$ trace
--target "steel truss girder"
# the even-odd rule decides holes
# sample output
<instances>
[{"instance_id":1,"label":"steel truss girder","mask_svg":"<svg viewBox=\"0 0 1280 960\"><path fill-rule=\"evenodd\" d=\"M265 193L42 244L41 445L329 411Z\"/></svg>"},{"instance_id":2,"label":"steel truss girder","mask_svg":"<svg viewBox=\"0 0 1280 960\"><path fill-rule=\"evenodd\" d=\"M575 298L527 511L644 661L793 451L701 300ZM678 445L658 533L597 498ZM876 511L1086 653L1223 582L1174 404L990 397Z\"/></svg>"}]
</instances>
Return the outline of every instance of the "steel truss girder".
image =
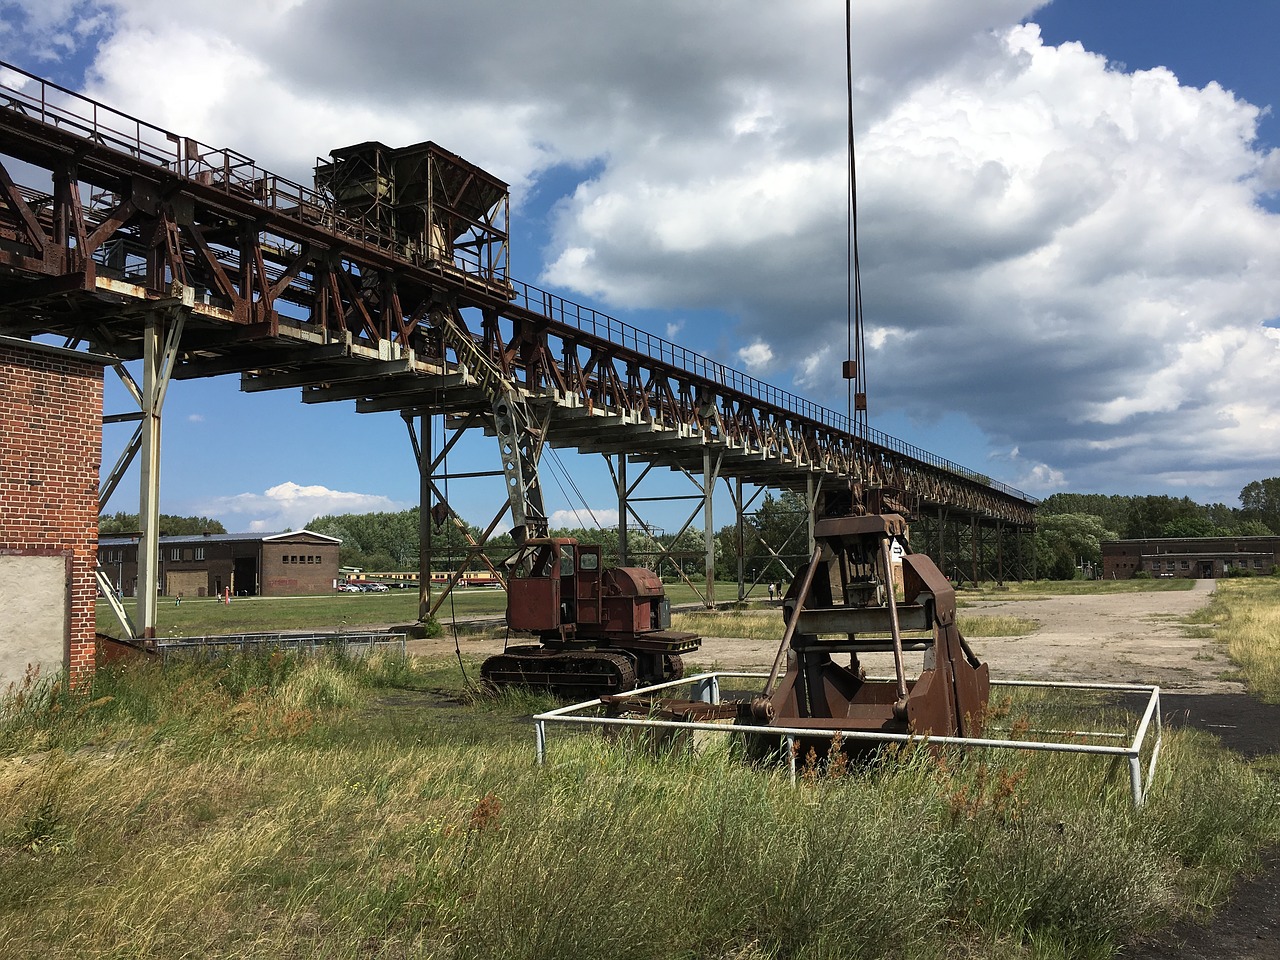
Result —
<instances>
[{"instance_id":1,"label":"steel truss girder","mask_svg":"<svg viewBox=\"0 0 1280 960\"><path fill-rule=\"evenodd\" d=\"M927 554L946 575L956 583L971 583L1034 580L1036 575L1033 539L1027 530L1017 525L955 510L941 509L921 515L912 525L911 540L913 550Z\"/></svg>"},{"instance_id":2,"label":"steel truss girder","mask_svg":"<svg viewBox=\"0 0 1280 960\"><path fill-rule=\"evenodd\" d=\"M658 571L664 562L673 561L678 576L709 609L715 605L715 577L714 560L715 542L713 496L719 473L719 458L713 455L709 448L704 448L700 480L690 471L681 471L698 493L685 496L638 497L634 495L656 464L648 463L635 480L628 483L625 454L617 454L616 463L606 454L606 461L617 493L619 513L618 529L619 563L625 565L638 556L649 557ZM704 577L702 590L690 579L677 555L684 553L663 545L652 532L653 528L639 513L635 504L647 501L673 502L681 498L697 501L670 541L674 546L701 515L703 519L703 543ZM638 529L654 543L654 550L631 552L628 537L628 529ZM638 525L634 528L629 528L628 517L633 518Z\"/></svg>"},{"instance_id":3,"label":"steel truss girder","mask_svg":"<svg viewBox=\"0 0 1280 960\"><path fill-rule=\"evenodd\" d=\"M248 157L209 148L138 122L139 137L126 142L91 123L57 123L15 94L0 110L0 134L7 155L47 171L55 189L51 196L21 187L0 163L0 329L21 334L70 333L95 320L115 342L117 356L141 355L143 312L183 288L199 291L188 321L188 343L172 376L183 377L247 371L253 389L305 385L309 399L334 399L333 386L318 386L306 352L280 349L292 341L351 343L370 374L358 410L459 411L476 408L474 395L458 402L448 387L396 396L403 384L378 363L404 362L418 374L483 376L473 361L481 355L525 396L651 428L610 441L606 432L581 437L584 450L640 453L656 437L688 439L689 469L704 444L722 459L722 475L799 488L814 474L852 485L893 487L918 514L942 506L1026 528L1034 522L1034 501L878 432L862 435L835 414L582 307L494 272L402 256L393 242L337 215L322 194L260 169ZM61 90L58 99L73 103L78 95Z\"/></svg>"}]
</instances>

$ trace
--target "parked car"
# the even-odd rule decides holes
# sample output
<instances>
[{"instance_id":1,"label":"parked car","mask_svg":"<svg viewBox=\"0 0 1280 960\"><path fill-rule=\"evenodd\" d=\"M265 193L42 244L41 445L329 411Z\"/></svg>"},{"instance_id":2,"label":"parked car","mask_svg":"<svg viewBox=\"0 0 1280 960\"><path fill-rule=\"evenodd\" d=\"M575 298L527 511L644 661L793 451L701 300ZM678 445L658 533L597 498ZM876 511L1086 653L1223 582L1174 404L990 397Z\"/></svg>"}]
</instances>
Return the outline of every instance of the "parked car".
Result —
<instances>
[{"instance_id":1,"label":"parked car","mask_svg":"<svg viewBox=\"0 0 1280 960\"><path fill-rule=\"evenodd\" d=\"M388 587L386 584L378 582L370 582L363 585L363 589L367 592L388 592Z\"/></svg>"},{"instance_id":2,"label":"parked car","mask_svg":"<svg viewBox=\"0 0 1280 960\"><path fill-rule=\"evenodd\" d=\"M344 583L339 585L338 590L341 592L346 592L355 593L362 592L361 588L359 585L351 583Z\"/></svg>"}]
</instances>

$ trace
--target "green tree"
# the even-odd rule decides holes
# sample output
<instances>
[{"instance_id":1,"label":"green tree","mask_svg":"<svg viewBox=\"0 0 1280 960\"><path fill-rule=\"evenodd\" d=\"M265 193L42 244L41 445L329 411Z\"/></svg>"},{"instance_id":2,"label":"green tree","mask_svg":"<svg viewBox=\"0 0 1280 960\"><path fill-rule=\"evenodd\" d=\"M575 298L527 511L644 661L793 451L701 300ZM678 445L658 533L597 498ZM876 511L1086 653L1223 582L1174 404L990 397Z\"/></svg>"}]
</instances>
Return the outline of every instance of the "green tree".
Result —
<instances>
[{"instance_id":1,"label":"green tree","mask_svg":"<svg viewBox=\"0 0 1280 960\"><path fill-rule=\"evenodd\" d=\"M1217 535L1221 532L1207 517L1182 516L1168 522L1161 529L1160 536L1167 538L1192 538L1209 537Z\"/></svg>"},{"instance_id":2,"label":"green tree","mask_svg":"<svg viewBox=\"0 0 1280 960\"><path fill-rule=\"evenodd\" d=\"M1233 536L1275 536L1275 531L1271 530L1267 525L1257 520L1242 520L1237 523L1232 531Z\"/></svg>"},{"instance_id":3,"label":"green tree","mask_svg":"<svg viewBox=\"0 0 1280 960\"><path fill-rule=\"evenodd\" d=\"M1130 507L1126 526L1122 532L1124 537L1130 539L1152 538L1165 536L1164 530L1170 525L1180 521L1188 521L1203 517L1206 509L1187 498L1173 498L1165 495L1130 497Z\"/></svg>"},{"instance_id":4,"label":"green tree","mask_svg":"<svg viewBox=\"0 0 1280 960\"><path fill-rule=\"evenodd\" d=\"M761 582L789 582L791 578L787 568L793 571L807 561L808 545L807 529L808 513L804 496L788 489L777 498L767 492L751 524L744 532L746 576L749 581L754 578Z\"/></svg>"},{"instance_id":5,"label":"green tree","mask_svg":"<svg viewBox=\"0 0 1280 960\"><path fill-rule=\"evenodd\" d=\"M1098 566L1101 562L1101 542L1117 538L1115 532L1106 528L1101 518L1090 514L1058 514L1038 518L1035 538L1038 566L1041 574L1051 579L1074 579L1079 562Z\"/></svg>"},{"instance_id":6,"label":"green tree","mask_svg":"<svg viewBox=\"0 0 1280 960\"><path fill-rule=\"evenodd\" d=\"M224 534L228 532L221 522L207 517L199 516L186 517L166 514L159 514L159 526L162 534L176 536L209 533ZM134 534L141 531L139 515L135 513L117 512L113 514L100 516L98 526L100 535Z\"/></svg>"},{"instance_id":7,"label":"green tree","mask_svg":"<svg viewBox=\"0 0 1280 960\"><path fill-rule=\"evenodd\" d=\"M1230 535L1238 532L1238 527L1242 520L1241 511L1237 508L1233 508L1221 503L1215 503L1204 507L1205 515L1212 526L1216 535Z\"/></svg>"},{"instance_id":8,"label":"green tree","mask_svg":"<svg viewBox=\"0 0 1280 960\"><path fill-rule=\"evenodd\" d=\"M1036 512L1040 517L1055 514L1090 514L1100 518L1106 528L1122 533L1126 530L1133 497L1120 495L1065 493L1055 493L1044 500Z\"/></svg>"},{"instance_id":9,"label":"green tree","mask_svg":"<svg viewBox=\"0 0 1280 960\"><path fill-rule=\"evenodd\" d=\"M597 545L601 547L604 562L608 565L617 563L618 549L618 538L616 528L559 528L549 531L550 535L554 537L570 537L585 545Z\"/></svg>"},{"instance_id":10,"label":"green tree","mask_svg":"<svg viewBox=\"0 0 1280 960\"><path fill-rule=\"evenodd\" d=\"M327 515L314 518L307 526L311 531L341 538L340 561L343 565L360 567L367 570L416 571L419 566L420 545L419 508L413 507L403 511L360 514ZM465 522L460 528L453 517L442 513L440 522L431 521L431 566L434 571L456 570L472 549L472 542L479 542L482 530ZM483 551L495 564L505 559L515 549L510 534L502 533L490 538ZM484 561L475 559L469 569L484 569ZM609 543L610 531L595 532Z\"/></svg>"},{"instance_id":11,"label":"green tree","mask_svg":"<svg viewBox=\"0 0 1280 960\"><path fill-rule=\"evenodd\" d=\"M1242 519L1259 521L1266 526L1271 533L1280 535L1280 476L1248 483L1242 490L1240 496L1242 507Z\"/></svg>"},{"instance_id":12,"label":"green tree","mask_svg":"<svg viewBox=\"0 0 1280 960\"><path fill-rule=\"evenodd\" d=\"M715 534L716 544L716 580L736 581L738 576L737 545L737 524L731 524L722 527Z\"/></svg>"},{"instance_id":13,"label":"green tree","mask_svg":"<svg viewBox=\"0 0 1280 960\"><path fill-rule=\"evenodd\" d=\"M688 529L678 536L671 534L658 537L664 551L668 551L669 555L660 566L659 573L668 576L676 575L677 568L695 580L705 577L705 562L706 546L705 535L702 530Z\"/></svg>"}]
</instances>

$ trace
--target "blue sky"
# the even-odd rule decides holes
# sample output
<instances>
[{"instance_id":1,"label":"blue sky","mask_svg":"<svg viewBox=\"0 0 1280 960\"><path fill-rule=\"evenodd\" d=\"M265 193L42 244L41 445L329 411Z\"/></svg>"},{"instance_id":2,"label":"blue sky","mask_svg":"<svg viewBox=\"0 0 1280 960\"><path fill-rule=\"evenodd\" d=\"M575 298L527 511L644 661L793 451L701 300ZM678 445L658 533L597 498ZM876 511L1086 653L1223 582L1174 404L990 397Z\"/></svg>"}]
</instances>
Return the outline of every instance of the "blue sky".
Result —
<instances>
[{"instance_id":1,"label":"blue sky","mask_svg":"<svg viewBox=\"0 0 1280 960\"><path fill-rule=\"evenodd\" d=\"M856 104L872 426L1042 497L1056 491L1170 494L1233 504L1244 483L1277 473L1280 280L1275 195L1274 39L1280 8L1272 3L1085 0L870 0L855 4ZM843 411L843 10L826 0L761 6L742 0L706 8L670 0L583 5L307 0L264 7L241 0L214 5L156 0L0 2L0 57L163 127L251 155L264 167L305 182L317 154L367 138L397 144L432 138L513 183L512 273ZM303 406L295 393L240 395L235 378L176 384L167 401L162 474L165 512L213 514L233 529L296 527L317 512L398 508L415 502L418 481L400 417L356 415L352 404ZM592 508L608 523L617 504L599 459L559 454ZM450 497L468 520L483 525L496 507L500 485L455 484ZM496 449L479 439L450 457L454 471L497 468ZM646 509L658 525L677 526L688 506ZM136 509L136 481L130 476L108 509ZM547 476L551 510L580 506ZM662 479L649 492L691 492L682 478ZM128 428L106 428L108 465ZM732 519L722 500L716 526ZM108 409L127 406L112 389Z\"/></svg>"}]
</instances>

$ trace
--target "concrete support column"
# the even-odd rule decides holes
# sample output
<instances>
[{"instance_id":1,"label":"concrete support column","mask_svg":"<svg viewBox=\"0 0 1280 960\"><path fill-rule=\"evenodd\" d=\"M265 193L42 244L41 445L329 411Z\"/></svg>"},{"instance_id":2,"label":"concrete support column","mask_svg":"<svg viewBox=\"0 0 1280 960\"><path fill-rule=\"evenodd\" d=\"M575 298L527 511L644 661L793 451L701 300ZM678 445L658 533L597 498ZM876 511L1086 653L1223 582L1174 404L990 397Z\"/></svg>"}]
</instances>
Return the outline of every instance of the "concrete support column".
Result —
<instances>
[{"instance_id":1,"label":"concrete support column","mask_svg":"<svg viewBox=\"0 0 1280 960\"><path fill-rule=\"evenodd\" d=\"M139 518L141 537L138 547L138 591L137 626L143 639L155 639L160 566L159 525L161 412L175 362L186 314L182 308L170 310L151 310L146 315L143 333L143 382L140 399L141 412L140 431L140 489ZM191 291L183 292L183 306L190 306ZM166 316L171 321L162 347Z\"/></svg>"},{"instance_id":2,"label":"concrete support column","mask_svg":"<svg viewBox=\"0 0 1280 960\"><path fill-rule=\"evenodd\" d=\"M143 333L143 364L139 518L141 537L138 548L137 623L143 639L154 639L156 635L156 609L158 600L159 538L159 498L161 419L159 385L162 374L161 330L162 314L154 310L147 313Z\"/></svg>"}]
</instances>

